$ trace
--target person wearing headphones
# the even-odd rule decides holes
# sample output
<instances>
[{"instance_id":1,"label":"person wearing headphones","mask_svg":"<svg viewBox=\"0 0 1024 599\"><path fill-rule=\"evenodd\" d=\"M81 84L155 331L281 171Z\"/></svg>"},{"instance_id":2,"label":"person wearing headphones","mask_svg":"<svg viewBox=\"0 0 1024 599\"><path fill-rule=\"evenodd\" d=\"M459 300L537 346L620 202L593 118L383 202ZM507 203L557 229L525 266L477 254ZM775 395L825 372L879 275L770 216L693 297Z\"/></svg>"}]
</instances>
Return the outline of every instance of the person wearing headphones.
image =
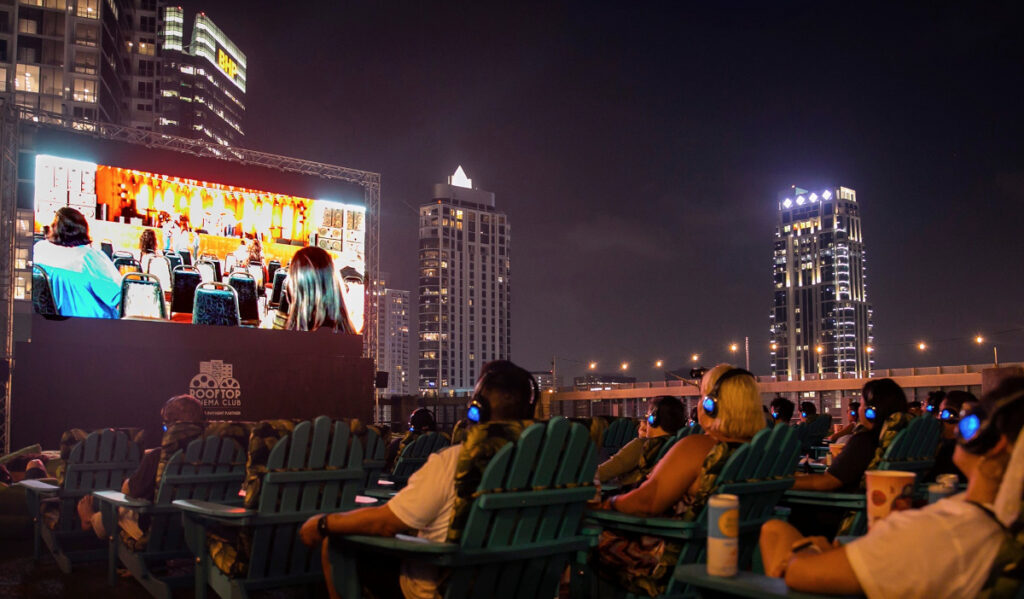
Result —
<instances>
[{"instance_id":1,"label":"person wearing headphones","mask_svg":"<svg viewBox=\"0 0 1024 599\"><path fill-rule=\"evenodd\" d=\"M817 419L817 408L813 402L805 401L800 403L800 421L809 424L813 422Z\"/></svg>"},{"instance_id":2,"label":"person wearing headphones","mask_svg":"<svg viewBox=\"0 0 1024 599\"><path fill-rule=\"evenodd\" d=\"M855 492L860 490L860 484L864 473L875 457L882 425L892 414L906 412L907 404L904 390L890 378L870 380L864 385L862 391L863 403L859 408L858 420L864 426L852 435L841 452L833 458L832 464L823 474L797 474L793 488L798 490L839 491Z\"/></svg>"},{"instance_id":3,"label":"person wearing headphones","mask_svg":"<svg viewBox=\"0 0 1024 599\"><path fill-rule=\"evenodd\" d=\"M348 512L316 515L307 520L300 530L300 538L309 546L321 544L327 587L332 597L337 597L328 562L327 539L328 534L358 534L390 537L402 532L415 531L418 537L435 542L446 541L456 496L455 481L456 466L462 447L459 443L431 455L423 466L411 476L406 486L384 505L353 510ZM484 365L467 407L466 420L476 424L491 421L532 419L538 392L537 382L529 372L507 360L496 360ZM362 583L378 598L432 599L436 595L441 573L431 567L415 563L392 563L378 559L359 568Z\"/></svg>"},{"instance_id":4,"label":"person wearing headphones","mask_svg":"<svg viewBox=\"0 0 1024 599\"><path fill-rule=\"evenodd\" d=\"M848 419L847 424L837 430L826 438L831 443L846 443L851 435L856 431L859 424L859 412L860 402L852 401L848 405L847 415Z\"/></svg>"},{"instance_id":5,"label":"person wearing headphones","mask_svg":"<svg viewBox=\"0 0 1024 599\"><path fill-rule=\"evenodd\" d=\"M688 520L695 520L715 489L714 480L734 451L766 426L756 378L749 371L726 364L720 364L704 374L701 383L702 398L698 408L698 419L704 434L691 434L678 441L657 463L650 475L639 487L627 493L610 497L598 508L641 516L665 516ZM603 531L594 554L600 566L594 569L603 577L611 578L618 585L634 593L654 596L663 592L673 571L678 548L659 538L644 538L640 535ZM651 546L652 541L662 547Z\"/></svg>"},{"instance_id":6,"label":"person wearing headphones","mask_svg":"<svg viewBox=\"0 0 1024 599\"><path fill-rule=\"evenodd\" d=\"M670 396L661 396L654 399L650 411L641 423L639 436L628 443L598 467L597 477L602 484L617 479L620 486L620 493L631 488L643 480L655 466L657 457L665 442L687 423L686 409L678 398Z\"/></svg>"},{"instance_id":7,"label":"person wearing headphones","mask_svg":"<svg viewBox=\"0 0 1024 599\"><path fill-rule=\"evenodd\" d=\"M954 460L969 480L966 491L916 510L896 511L876 522L867 534L841 547L833 547L822 537L805 538L792 526L780 520L771 520L761 527L760 546L767 575L785 578L788 587L803 592L866 595L871 599L926 597L934 599L987 596L997 588L1013 597L1022 578L1020 556L1024 548L1017 534L1022 524L1021 503L1024 478L1024 447L1019 436L1024 420L1024 376L1006 379L958 421Z\"/></svg>"},{"instance_id":8,"label":"person wearing headphones","mask_svg":"<svg viewBox=\"0 0 1024 599\"><path fill-rule=\"evenodd\" d=\"M386 470L391 472L398 457L404 448L425 433L437 431L437 426L432 412L423 406L413 411L409 419L407 429L402 436L394 439L389 444L386 454Z\"/></svg>"},{"instance_id":9,"label":"person wearing headphones","mask_svg":"<svg viewBox=\"0 0 1024 599\"><path fill-rule=\"evenodd\" d=\"M933 468L922 480L927 481L934 481L937 476L944 474L956 474L962 483L966 480L964 475L955 464L953 458L958 436L958 428L962 412L969 405L977 402L976 397L971 393L960 390L954 390L948 392L940 404L938 410L938 418L942 426L940 441Z\"/></svg>"},{"instance_id":10,"label":"person wearing headphones","mask_svg":"<svg viewBox=\"0 0 1024 599\"><path fill-rule=\"evenodd\" d=\"M774 427L782 424L789 424L793 416L795 405L793 402L781 396L777 396L771 401L769 413Z\"/></svg>"}]
</instances>

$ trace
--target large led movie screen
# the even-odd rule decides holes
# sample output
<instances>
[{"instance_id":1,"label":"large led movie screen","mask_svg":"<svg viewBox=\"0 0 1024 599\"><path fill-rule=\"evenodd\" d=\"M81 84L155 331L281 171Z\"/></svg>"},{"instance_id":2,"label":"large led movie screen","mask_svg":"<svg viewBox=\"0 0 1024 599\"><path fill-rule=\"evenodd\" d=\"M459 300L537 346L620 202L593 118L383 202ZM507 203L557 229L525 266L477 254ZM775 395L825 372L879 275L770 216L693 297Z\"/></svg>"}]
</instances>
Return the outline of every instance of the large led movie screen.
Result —
<instances>
[{"instance_id":1,"label":"large led movie screen","mask_svg":"<svg viewBox=\"0 0 1024 599\"><path fill-rule=\"evenodd\" d=\"M287 267L297 251L311 245L327 251L342 282L343 295L353 328L363 330L366 214L365 206L296 196L70 159L59 156L38 154L35 166L35 233L33 282L36 310L49 312L48 316L165 320L179 323L226 324L272 328L275 315L287 314ZM212 300L233 296L222 305Z\"/></svg>"}]
</instances>

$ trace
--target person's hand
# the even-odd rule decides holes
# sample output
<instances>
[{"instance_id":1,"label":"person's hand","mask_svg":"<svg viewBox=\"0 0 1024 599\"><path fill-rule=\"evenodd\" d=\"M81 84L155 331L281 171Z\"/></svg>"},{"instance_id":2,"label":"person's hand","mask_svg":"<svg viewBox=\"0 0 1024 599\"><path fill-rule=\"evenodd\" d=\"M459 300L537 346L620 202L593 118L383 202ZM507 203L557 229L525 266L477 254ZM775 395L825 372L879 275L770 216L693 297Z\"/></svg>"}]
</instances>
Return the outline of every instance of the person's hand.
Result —
<instances>
[{"instance_id":1,"label":"person's hand","mask_svg":"<svg viewBox=\"0 0 1024 599\"><path fill-rule=\"evenodd\" d=\"M311 547L320 543L322 539L318 530L318 521L323 514L319 514L309 518L300 528L299 535L304 544Z\"/></svg>"},{"instance_id":2,"label":"person's hand","mask_svg":"<svg viewBox=\"0 0 1024 599\"><path fill-rule=\"evenodd\" d=\"M813 546L817 548L821 553L828 551L834 547L833 543L830 543L826 537L822 536L813 536L806 539L812 542Z\"/></svg>"}]
</instances>

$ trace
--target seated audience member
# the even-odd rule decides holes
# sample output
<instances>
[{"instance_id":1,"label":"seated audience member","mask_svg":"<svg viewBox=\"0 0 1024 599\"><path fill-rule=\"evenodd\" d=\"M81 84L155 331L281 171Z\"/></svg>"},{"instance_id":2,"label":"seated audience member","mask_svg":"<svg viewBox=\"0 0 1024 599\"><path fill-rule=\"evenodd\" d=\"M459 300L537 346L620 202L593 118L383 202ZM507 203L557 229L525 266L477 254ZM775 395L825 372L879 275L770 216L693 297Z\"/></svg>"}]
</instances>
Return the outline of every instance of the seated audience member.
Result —
<instances>
[{"instance_id":1,"label":"seated audience member","mask_svg":"<svg viewBox=\"0 0 1024 599\"><path fill-rule=\"evenodd\" d=\"M924 407L925 412L933 416L937 417L940 409L940 404L946 398L946 393L940 390L929 392L927 402Z\"/></svg>"},{"instance_id":2,"label":"seated audience member","mask_svg":"<svg viewBox=\"0 0 1024 599\"><path fill-rule=\"evenodd\" d=\"M47 239L37 242L33 250L34 263L44 268L50 276L55 301L61 314L67 316L102 318L119 318L118 307L121 297L121 276L111 260L101 251L91 247L88 222L81 213L71 207L64 207L57 210Z\"/></svg>"},{"instance_id":3,"label":"seated audience member","mask_svg":"<svg viewBox=\"0 0 1024 599\"><path fill-rule=\"evenodd\" d=\"M311 246L300 249L294 256L288 268L285 290L287 301L282 301L282 305L287 305L288 313L277 311L273 319L272 328L289 330L312 331L324 328L337 332L350 333L354 331L350 322L341 290L341 284L330 255L321 248Z\"/></svg>"},{"instance_id":4,"label":"seated audience member","mask_svg":"<svg viewBox=\"0 0 1024 599\"><path fill-rule=\"evenodd\" d=\"M398 457L406 446L413 442L426 432L437 432L437 426L432 412L426 408L422 407L413 411L409 418L407 430L402 436L394 439L389 444L386 455L386 470L391 472Z\"/></svg>"},{"instance_id":5,"label":"seated audience member","mask_svg":"<svg viewBox=\"0 0 1024 599\"><path fill-rule=\"evenodd\" d=\"M705 434L692 434L678 441L657 464L646 480L633 491L612 497L601 503L600 509L642 516L665 516L690 521L696 518L715 489L713 481L734 451L765 427L758 386L755 377L745 370L722 363L706 373L701 381L702 401L697 415ZM679 547L660 538L605 531L601 535L596 552L599 575L609 577L631 592L655 595L663 591L673 570Z\"/></svg>"},{"instance_id":6,"label":"seated audience member","mask_svg":"<svg viewBox=\"0 0 1024 599\"><path fill-rule=\"evenodd\" d=\"M659 396L652 401L651 410L640 424L640 435L625 445L617 453L598 466L597 477L603 484L617 479L621 491L627 490L641 481L651 472L657 461L657 457L665 443L685 425L686 419L685 407L678 398L670 396Z\"/></svg>"},{"instance_id":7,"label":"seated audience member","mask_svg":"<svg viewBox=\"0 0 1024 599\"><path fill-rule=\"evenodd\" d=\"M958 469L953 459L958 433L958 425L966 405L976 403L977 399L969 392L957 390L949 391L939 405L938 416L942 427L939 446L936 454L933 469L925 476L924 481L934 481L937 476L944 474L956 474L962 483L966 480L963 473Z\"/></svg>"},{"instance_id":8,"label":"seated audience member","mask_svg":"<svg viewBox=\"0 0 1024 599\"><path fill-rule=\"evenodd\" d=\"M170 440L162 438L163 446L145 450L137 470L122 483L121 492L130 497L154 501L156 493L158 469L162 454L169 455L178 449L184 449L187 443L202 435L205 418L201 402L191 395L179 395L171 398L162 406L161 413L165 432L174 427L174 434L181 437ZM99 538L106 538L101 516L91 496L87 496L78 502L78 510L83 530L93 529ZM148 524L129 521L121 518L120 522L122 527L138 540ZM134 514L134 512L126 511L122 515ZM195 426L179 426L190 424Z\"/></svg>"},{"instance_id":9,"label":"seated audience member","mask_svg":"<svg viewBox=\"0 0 1024 599\"><path fill-rule=\"evenodd\" d=\"M848 418L847 423L836 431L827 437L827 440L832 443L846 443L850 437L854 434L859 423L859 411L860 403L853 401L848 404L847 414Z\"/></svg>"},{"instance_id":10,"label":"seated audience member","mask_svg":"<svg viewBox=\"0 0 1024 599\"><path fill-rule=\"evenodd\" d=\"M792 419L795 407L793 402L781 396L776 396L772 401L770 405L770 415L774 425L784 424L788 424Z\"/></svg>"},{"instance_id":11,"label":"seated audience member","mask_svg":"<svg viewBox=\"0 0 1024 599\"><path fill-rule=\"evenodd\" d=\"M311 517L300 529L302 541L311 546L322 543L325 575L331 597L337 597L331 578L326 540L327 534L362 534L388 537L401 532L415 530L420 538L438 542L446 541L456 495L454 478L461 445L454 445L431 455L426 463L409 479L408 484L384 505ZM477 381L473 397L490 405L490 421L533 419L533 399L537 384L528 371L508 361L500 360L485 364ZM371 558L373 564L359 567L361 582L377 597L434 598L442 574L432 567L410 562L400 563Z\"/></svg>"},{"instance_id":12,"label":"seated audience member","mask_svg":"<svg viewBox=\"0 0 1024 599\"><path fill-rule=\"evenodd\" d=\"M936 599L987 596L998 588L1011 597L1020 578L1020 547L1010 531L1020 531L1024 448L1018 437L1024 420L1024 377L1006 379L959 422L954 460L968 479L967 491L917 510L898 511L877 522L867 534L841 547L832 547L821 538L803 538L795 528L779 520L771 520L762 527L760 545L767 574L784 578L790 589L817 593L866 594L870 599L916 597Z\"/></svg>"},{"instance_id":13,"label":"seated audience member","mask_svg":"<svg viewBox=\"0 0 1024 599\"><path fill-rule=\"evenodd\" d=\"M913 401L908 403L908 413L915 417L922 415L923 411L922 404L920 401Z\"/></svg>"},{"instance_id":14,"label":"seated audience member","mask_svg":"<svg viewBox=\"0 0 1024 599\"><path fill-rule=\"evenodd\" d=\"M809 401L800 402L800 421L809 424L815 421L818 416L816 407L814 403Z\"/></svg>"}]
</instances>

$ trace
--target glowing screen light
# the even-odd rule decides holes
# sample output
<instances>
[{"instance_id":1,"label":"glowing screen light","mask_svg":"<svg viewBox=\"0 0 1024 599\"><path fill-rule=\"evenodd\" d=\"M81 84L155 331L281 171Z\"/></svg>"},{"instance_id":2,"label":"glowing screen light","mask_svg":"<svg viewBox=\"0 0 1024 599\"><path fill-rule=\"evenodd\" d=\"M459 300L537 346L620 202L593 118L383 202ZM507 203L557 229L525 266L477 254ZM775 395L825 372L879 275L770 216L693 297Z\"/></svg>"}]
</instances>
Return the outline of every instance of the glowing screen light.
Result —
<instances>
[{"instance_id":1,"label":"glowing screen light","mask_svg":"<svg viewBox=\"0 0 1024 599\"><path fill-rule=\"evenodd\" d=\"M822 194L822 197L824 200L828 200L832 198L832 194L829 190L825 190Z\"/></svg>"},{"instance_id":2,"label":"glowing screen light","mask_svg":"<svg viewBox=\"0 0 1024 599\"><path fill-rule=\"evenodd\" d=\"M812 202L813 203L818 201L818 197L817 194L813 193L811 193L809 197L810 202Z\"/></svg>"},{"instance_id":3,"label":"glowing screen light","mask_svg":"<svg viewBox=\"0 0 1024 599\"><path fill-rule=\"evenodd\" d=\"M805 197L801 195L802 196L798 196L796 201L797 205L803 205L806 201Z\"/></svg>"},{"instance_id":4,"label":"glowing screen light","mask_svg":"<svg viewBox=\"0 0 1024 599\"><path fill-rule=\"evenodd\" d=\"M783 206L787 209L791 207L793 203L791 199L790 198L786 198L783 202Z\"/></svg>"}]
</instances>

